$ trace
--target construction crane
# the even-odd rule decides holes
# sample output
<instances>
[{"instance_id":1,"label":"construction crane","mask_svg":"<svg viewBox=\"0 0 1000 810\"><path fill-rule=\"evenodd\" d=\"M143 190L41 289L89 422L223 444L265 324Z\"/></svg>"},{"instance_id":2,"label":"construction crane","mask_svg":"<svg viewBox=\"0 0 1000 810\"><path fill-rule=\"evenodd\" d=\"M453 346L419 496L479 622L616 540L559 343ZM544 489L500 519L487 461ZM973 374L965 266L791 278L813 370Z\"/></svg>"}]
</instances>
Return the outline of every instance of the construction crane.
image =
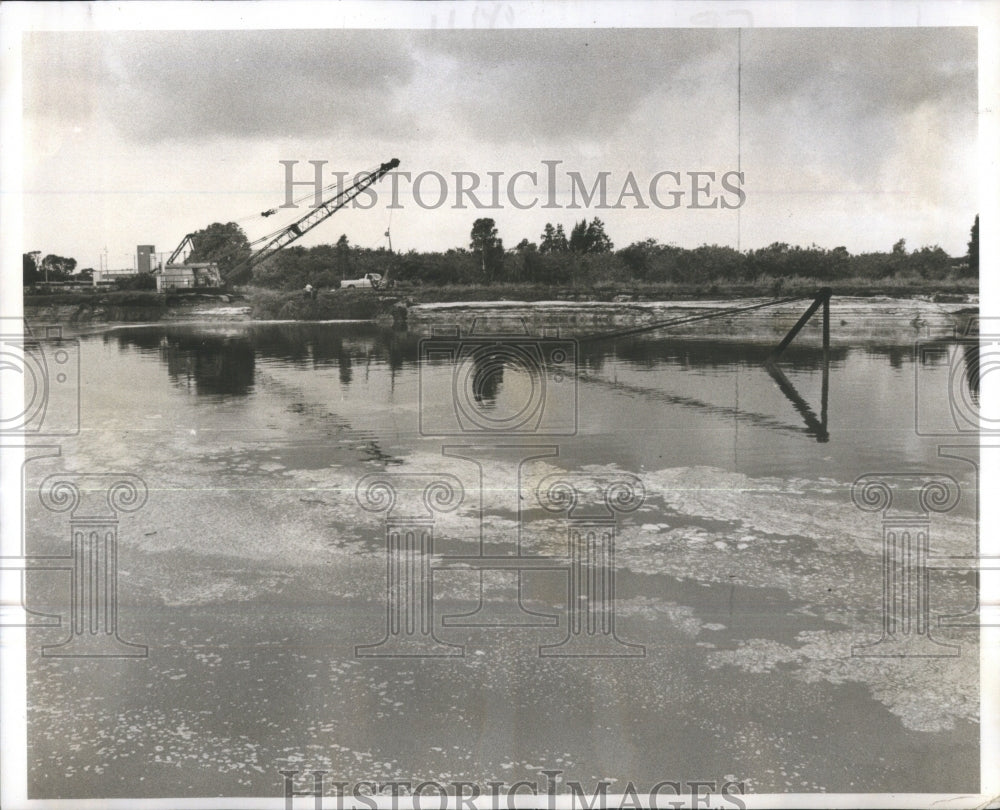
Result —
<instances>
[{"instance_id":1,"label":"construction crane","mask_svg":"<svg viewBox=\"0 0 1000 810\"><path fill-rule=\"evenodd\" d=\"M349 203L359 195L400 165L400 161L394 158L389 161L381 164L376 170L362 175L351 185L342 190L289 225L266 238L264 244L231 269L226 280L230 283L239 283L249 278L253 268L300 238L326 220ZM187 234L171 255L164 268L165 273L199 265L180 265L174 264L187 246L193 247L193 234Z\"/></svg>"},{"instance_id":2,"label":"construction crane","mask_svg":"<svg viewBox=\"0 0 1000 810\"><path fill-rule=\"evenodd\" d=\"M192 251L194 246L192 240L194 236L194 233L188 233L183 239L168 259L166 263L167 266L175 265L177 259L182 253L186 247L191 247Z\"/></svg>"}]
</instances>

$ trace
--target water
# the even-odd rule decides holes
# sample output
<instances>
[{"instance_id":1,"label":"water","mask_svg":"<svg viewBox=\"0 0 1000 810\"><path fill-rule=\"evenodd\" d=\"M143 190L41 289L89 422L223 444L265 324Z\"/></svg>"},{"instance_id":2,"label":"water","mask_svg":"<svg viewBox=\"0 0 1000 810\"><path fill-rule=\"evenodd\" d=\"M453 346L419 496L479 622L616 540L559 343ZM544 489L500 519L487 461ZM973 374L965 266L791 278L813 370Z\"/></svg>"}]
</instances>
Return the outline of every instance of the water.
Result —
<instances>
[{"instance_id":1,"label":"water","mask_svg":"<svg viewBox=\"0 0 1000 810\"><path fill-rule=\"evenodd\" d=\"M829 357L828 441L821 441L762 364L770 348L766 344L645 338L579 347L578 374L546 386L543 421L527 419L521 429L508 419L534 406L525 370L535 359L523 353L483 378L484 398L474 400L474 374L445 361L420 366L418 337L360 324L280 324L122 328L83 340L84 412L97 425L108 420L146 429L152 419L165 419L156 429L183 426L211 434L222 431L253 448L261 438L289 464L323 465L323 452L342 453L341 448L315 444L336 434L339 444L363 444L354 461L364 463L374 457L395 463L415 450L440 447L440 436L551 435L579 463L617 464L632 469L705 465L754 476L820 476L848 483L865 471L933 465L938 441L917 437L913 346L834 347ZM821 412L823 350L791 346L779 367L818 418ZM951 367L942 363L920 367L920 385L939 399ZM451 383L471 386L457 398L484 416L464 423L455 414ZM142 381L141 387L103 386L108 377Z\"/></svg>"},{"instance_id":2,"label":"water","mask_svg":"<svg viewBox=\"0 0 1000 810\"><path fill-rule=\"evenodd\" d=\"M80 338L82 432L64 443L61 457L31 462L28 488L56 470L136 472L150 488L148 504L120 522L120 635L150 646L145 660L32 658L29 729L32 797L281 795L281 767L326 768L341 778L517 780L552 765L584 783L605 775L649 785L662 779L743 779L753 791L977 790L978 674L975 633L942 627L936 636L962 647L954 659L876 659L851 656L852 646L879 637L880 519L851 504L851 483L864 473L943 472L961 484L962 500L932 523L932 550L954 556L976 553L974 464L938 455L940 442L961 443L946 394L954 372L968 386L967 362L948 346L915 362L914 346L789 347L777 375L764 368L767 344L650 337L577 345L571 341L431 342L368 324L285 323L122 327ZM357 481L385 473L408 478L407 488L449 472L465 490L461 507L435 516L434 552L464 563L439 565L434 573L433 624L442 649L465 647L460 658L357 658L354 647L377 643L386 630L385 514L360 508ZM536 499L544 480L573 473L589 516L608 515L594 495L607 479L633 476L643 491L641 506L616 516L616 630L619 658L539 658L567 635L567 516L546 512ZM933 575L935 613L967 614L976 604L968 572L938 570ZM66 520L28 499L29 541L37 553L66 554ZM30 605L66 615L65 586L57 573L33 575ZM476 571L480 553L549 560L530 572ZM510 618L500 629L452 618L464 616ZM57 642L61 631L34 630L28 646ZM395 509L414 493L401 488Z\"/></svg>"}]
</instances>

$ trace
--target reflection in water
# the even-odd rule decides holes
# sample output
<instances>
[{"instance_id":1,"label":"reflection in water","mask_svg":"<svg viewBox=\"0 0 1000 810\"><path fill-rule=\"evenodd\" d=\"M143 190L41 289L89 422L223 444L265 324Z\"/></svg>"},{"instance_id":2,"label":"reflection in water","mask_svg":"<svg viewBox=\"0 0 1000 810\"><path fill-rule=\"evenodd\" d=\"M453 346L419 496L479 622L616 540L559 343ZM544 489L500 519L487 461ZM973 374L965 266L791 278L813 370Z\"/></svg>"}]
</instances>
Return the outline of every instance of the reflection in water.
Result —
<instances>
[{"instance_id":1,"label":"reflection in water","mask_svg":"<svg viewBox=\"0 0 1000 810\"><path fill-rule=\"evenodd\" d=\"M504 363L495 353L476 352L473 356L474 368L472 377L473 395L476 404L488 408L495 406L497 396L503 381Z\"/></svg>"},{"instance_id":2,"label":"reflection in water","mask_svg":"<svg viewBox=\"0 0 1000 810\"><path fill-rule=\"evenodd\" d=\"M726 340L666 336L620 339L606 345L581 344L577 373L547 374L542 385L523 364L490 370L488 352L476 366L469 351L461 367L451 359L420 363L420 334L397 332L371 324L285 324L227 323L154 325L83 336L81 346L91 374L113 375L118 386L140 378L144 389L135 393L135 416L123 396L110 397L115 421L162 417L161 425L198 426L199 445L225 440L215 455L236 465L255 464L312 470L338 466L382 467L429 453L439 459L442 444L476 440L471 434L538 436L541 443L558 443L564 465L616 464L629 470L713 467L753 476L792 475L852 481L861 471L937 463L937 441L922 436L973 431L976 351L960 340L939 341L941 352L915 355L914 346L834 345L825 359L821 347L791 344L781 358L780 375L769 375L764 363L773 342L754 343L737 334ZM966 389L960 414L950 409L949 391ZM104 386L93 387L89 407L100 413ZM212 407L224 396L234 400L231 407ZM498 360L514 355L498 342ZM519 336L508 341L508 350L525 341ZM149 412L169 400L171 410ZM904 365L899 373L892 366L899 357Z\"/></svg>"},{"instance_id":3,"label":"reflection in water","mask_svg":"<svg viewBox=\"0 0 1000 810\"><path fill-rule=\"evenodd\" d=\"M963 353L965 380L968 390L975 405L980 405L980 347L978 341L965 345Z\"/></svg>"},{"instance_id":4,"label":"reflection in water","mask_svg":"<svg viewBox=\"0 0 1000 810\"><path fill-rule=\"evenodd\" d=\"M187 330L137 329L116 332L119 347L133 346L147 352L156 352L167 367L168 376L175 384L194 389L198 395L231 396L246 396L252 391L255 371L255 353L250 341L243 335L194 334Z\"/></svg>"},{"instance_id":5,"label":"reflection in water","mask_svg":"<svg viewBox=\"0 0 1000 810\"><path fill-rule=\"evenodd\" d=\"M676 406L699 411L704 414L738 420L752 426L774 430L796 433L801 432L802 428L783 422L774 415L755 412L748 409L716 404L691 396L675 394L645 386L631 384L616 380L612 381L586 373L581 373L578 378L588 384L602 386L623 393L636 395L648 400L653 400ZM816 435L806 430L811 435Z\"/></svg>"},{"instance_id":6,"label":"reflection in water","mask_svg":"<svg viewBox=\"0 0 1000 810\"><path fill-rule=\"evenodd\" d=\"M385 361L392 372L401 369L407 362L416 363L417 339L385 332L372 324L351 324L347 329L324 324L297 323L293 324L251 324L244 327L226 327L225 331L193 326L143 327L118 330L105 334L104 342L117 341L118 347L138 349L141 353L158 355L163 360L172 382L191 385L198 394L244 396L253 388L256 358L275 359L292 366L315 367L337 364L340 384L350 386L356 364L374 357Z\"/></svg>"},{"instance_id":7,"label":"reflection in water","mask_svg":"<svg viewBox=\"0 0 1000 810\"><path fill-rule=\"evenodd\" d=\"M778 366L771 363L766 363L765 368L782 392L803 418L806 424L806 432L815 437L818 442L829 442L829 434L827 428L827 412L829 388L829 364L827 360L823 368L821 403L821 415L818 419L813 410Z\"/></svg>"},{"instance_id":8,"label":"reflection in water","mask_svg":"<svg viewBox=\"0 0 1000 810\"><path fill-rule=\"evenodd\" d=\"M347 386L349 385L352 379L352 363L350 355L346 354L341 354L337 359L339 370L339 379L342 385Z\"/></svg>"},{"instance_id":9,"label":"reflection in water","mask_svg":"<svg viewBox=\"0 0 1000 810\"><path fill-rule=\"evenodd\" d=\"M979 430L987 417L981 412L980 386L982 374L990 369L992 354L982 357L979 337L964 337L923 342L919 344L916 358L919 365L917 369L918 399L922 405L927 405L923 400L932 384L930 375L936 372L947 374L947 380L942 386L948 393L947 403L950 409L951 424L937 424L936 428L950 432L956 429L961 432Z\"/></svg>"},{"instance_id":10,"label":"reflection in water","mask_svg":"<svg viewBox=\"0 0 1000 810\"><path fill-rule=\"evenodd\" d=\"M646 336L618 340L606 345L584 344L579 345L579 380L624 391L682 407L738 419L773 430L802 431L822 442L828 441L827 414L830 363L844 363L848 348L789 347L782 357L782 365L797 371L821 371L823 383L819 416L780 369L765 363L771 347L742 341L698 340ZM253 390L256 359L275 359L287 365L308 368L336 365L341 386L351 386L357 366L368 368L374 360L387 367L393 381L397 371L418 366L420 335L382 329L373 324L292 324L250 324L217 330L189 326L147 327L121 330L105 335L105 341L116 340L120 348L134 348L159 357L173 382L192 387L200 395L246 396ZM791 426L777 413L756 413L635 384L603 379L598 373L608 362L625 361L640 369L654 369L666 365L687 369L765 368L805 423L805 428ZM494 408L504 385L504 360L493 353L475 353L471 392L477 407ZM969 345L965 354L971 389L978 398L978 347ZM905 349L898 347L873 348L870 353L886 355L891 367L898 363Z\"/></svg>"},{"instance_id":11,"label":"reflection in water","mask_svg":"<svg viewBox=\"0 0 1000 810\"><path fill-rule=\"evenodd\" d=\"M664 362L671 362L686 368L718 368L736 365L761 366L766 370L805 422L805 428L793 427L768 414L755 413L744 409L715 405L695 398L617 382L610 382L584 372L580 378L669 403L747 422L757 426L778 430L803 431L820 442L828 442L829 371L832 357L842 362L848 353L845 347L824 350L811 347L789 347L782 356L782 362L797 370L820 370L822 374L821 409L819 417L779 367L767 361L771 350L766 344L716 342L669 339L620 341L613 352L595 353L591 351L585 355L583 368L600 369L607 358L627 359L650 368ZM889 359L891 365L896 351L891 351Z\"/></svg>"},{"instance_id":12,"label":"reflection in water","mask_svg":"<svg viewBox=\"0 0 1000 810\"><path fill-rule=\"evenodd\" d=\"M688 368L730 368L736 365L761 367L774 349L769 343L757 343L735 340L710 340L669 338L655 338L617 340L613 346L600 348L584 344L580 346L587 368L598 368L608 359L615 358L651 368L665 362L670 362ZM832 346L825 357L823 348L792 344L781 355L781 364L797 371L821 370L826 362L843 363L848 353L848 346ZM887 355L890 359L901 351L904 357L912 356L912 348L884 347L872 347L869 353Z\"/></svg>"},{"instance_id":13,"label":"reflection in water","mask_svg":"<svg viewBox=\"0 0 1000 810\"><path fill-rule=\"evenodd\" d=\"M185 381L190 385L192 381L198 394L213 395L246 396L251 390L254 382L254 352L246 340L228 338L217 340L203 341L193 350L165 338L161 344L161 351L166 357L169 376L176 381Z\"/></svg>"}]
</instances>

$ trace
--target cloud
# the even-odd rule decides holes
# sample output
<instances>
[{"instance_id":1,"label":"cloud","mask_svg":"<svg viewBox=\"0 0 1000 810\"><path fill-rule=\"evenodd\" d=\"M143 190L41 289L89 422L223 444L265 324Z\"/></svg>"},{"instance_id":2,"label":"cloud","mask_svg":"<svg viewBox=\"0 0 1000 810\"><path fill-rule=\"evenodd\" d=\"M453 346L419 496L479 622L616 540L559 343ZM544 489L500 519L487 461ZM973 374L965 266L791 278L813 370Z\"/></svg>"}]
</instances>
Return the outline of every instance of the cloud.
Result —
<instances>
[{"instance_id":1,"label":"cloud","mask_svg":"<svg viewBox=\"0 0 1000 810\"><path fill-rule=\"evenodd\" d=\"M34 33L26 50L26 87L31 100L25 109L29 115L60 116L105 115L125 138L146 143L167 140L196 141L221 137L250 139L316 135L351 137L399 131L412 123L412 112L404 109L400 94L412 75L415 64L405 45L405 34L389 31L187 31L84 34Z\"/></svg>"},{"instance_id":2,"label":"cloud","mask_svg":"<svg viewBox=\"0 0 1000 810\"><path fill-rule=\"evenodd\" d=\"M190 193L203 193L205 211L222 210L217 191L280 198L280 159L328 159L332 168L353 170L391 156L400 157L404 171L542 170L542 159L558 159L590 179L599 171L614 172L616 192L628 170L640 177L665 169L727 171L741 161L749 200L741 211L743 246L782 241L883 248L898 237L964 247L976 174L976 32L971 29L547 29L543 30L70 32L31 33L25 38L26 185L48 193L39 221L68 222L51 216L60 198L72 213L79 208L79 192L169 189L177 218L190 217ZM717 241L735 244L736 219L717 212L612 211L606 219L617 243L652 236L689 245ZM414 247L465 242L467 212L411 210ZM541 211L498 213L503 226L534 237L545 223ZM742 42L741 105L737 116L738 42ZM73 241L92 239L82 225Z\"/></svg>"},{"instance_id":3,"label":"cloud","mask_svg":"<svg viewBox=\"0 0 1000 810\"><path fill-rule=\"evenodd\" d=\"M838 107L854 114L877 114L905 112L926 101L952 103L958 107L975 100L977 60L975 28L837 28L831 29L789 29L751 30L743 33L746 103L762 107L782 105L789 98L808 96L815 98L819 106Z\"/></svg>"},{"instance_id":4,"label":"cloud","mask_svg":"<svg viewBox=\"0 0 1000 810\"><path fill-rule=\"evenodd\" d=\"M86 34L67 35L27 31L23 36L23 84L24 115L30 119L47 119L69 123L84 123L90 119L104 92L107 75L96 35Z\"/></svg>"},{"instance_id":5,"label":"cloud","mask_svg":"<svg viewBox=\"0 0 1000 810\"><path fill-rule=\"evenodd\" d=\"M693 87L704 80L697 67L733 38L731 32L704 30L546 30L488 31L227 31L64 33L31 33L26 46L27 115L79 120L96 114L108 117L119 132L134 141L193 140L216 137L353 136L415 133L428 136L441 135L443 121L457 122L472 138L495 142L581 137L602 139L619 129L650 92L668 86Z\"/></svg>"},{"instance_id":6,"label":"cloud","mask_svg":"<svg viewBox=\"0 0 1000 810\"><path fill-rule=\"evenodd\" d=\"M706 118L718 114L704 105L719 104L719 85L735 85L737 34L731 29L536 29L475 31L377 31L365 30L34 33L26 41L26 111L29 116L76 120L103 115L129 140L145 143L169 140L193 141L223 137L243 139L404 137L426 138L462 136L488 143L610 142L653 97L676 109L702 106ZM838 159L860 139L856 152L868 159L886 146L895 118L926 102L957 112L975 110L976 39L974 29L770 29L743 32L743 103L748 123L760 123L759 137L769 143L779 131L800 131Z\"/></svg>"},{"instance_id":7,"label":"cloud","mask_svg":"<svg viewBox=\"0 0 1000 810\"><path fill-rule=\"evenodd\" d=\"M885 161L908 139L912 112L929 105L941 114L933 118L945 130L931 134L932 139L961 140L975 137L977 77L976 36L975 29L872 29L782 30L748 31L743 34L743 116L748 150L780 155L788 175L798 173L803 184L814 183L816 174L828 174L860 186L872 185Z\"/></svg>"},{"instance_id":8,"label":"cloud","mask_svg":"<svg viewBox=\"0 0 1000 810\"><path fill-rule=\"evenodd\" d=\"M711 30L603 29L536 29L532 30L429 32L417 34L414 42L433 59L441 75L435 96L426 100L432 109L445 110L475 137L494 142L571 140L588 139L605 142L628 123L629 117L651 93L669 87L692 89L707 77L699 75L699 67L732 37L730 33Z\"/></svg>"}]
</instances>

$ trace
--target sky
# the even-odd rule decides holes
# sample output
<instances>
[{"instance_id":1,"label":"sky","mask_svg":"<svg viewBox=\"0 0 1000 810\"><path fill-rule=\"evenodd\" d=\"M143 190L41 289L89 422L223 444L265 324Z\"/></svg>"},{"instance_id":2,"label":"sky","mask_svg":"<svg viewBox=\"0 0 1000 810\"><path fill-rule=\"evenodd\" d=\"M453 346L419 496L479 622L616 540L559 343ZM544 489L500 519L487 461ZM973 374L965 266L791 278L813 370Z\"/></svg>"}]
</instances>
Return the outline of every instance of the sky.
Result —
<instances>
[{"instance_id":1,"label":"sky","mask_svg":"<svg viewBox=\"0 0 1000 810\"><path fill-rule=\"evenodd\" d=\"M263 219L259 213L285 202L285 161L293 160L296 181L312 179L310 161L323 160L328 184L338 170L352 175L396 156L411 180L399 179L395 208L386 179L372 208L340 211L301 240L300 244L334 243L341 234L360 247L382 247L388 228L396 250L441 250L467 246L474 219L492 217L507 248L539 237L545 225L600 217L617 248L649 238L686 247L712 243L748 249L779 242L863 251L887 250L902 237L910 248L937 244L953 255L964 254L976 208L977 44L973 28L689 29L341 30L28 32L23 39L24 157L24 249L75 257L81 267L128 267L138 243L169 253L187 233L216 221L237 221L253 241L309 211L304 207ZM500 174L499 205L479 191L483 208L456 206L457 173ZM607 205L571 207L572 171L588 188L606 171ZM526 175L518 179L514 202L537 205L520 211L505 192L508 180L518 171L537 173L537 192ZM449 196L439 208L435 175L426 175L415 198L411 178L428 171L443 175ZM723 174L742 171L743 203L720 185ZM648 186L658 176L659 200L669 204L672 189L682 191L678 208L653 205ZM555 205L546 209L548 164L556 167ZM614 206L631 175L638 191Z\"/></svg>"}]
</instances>

